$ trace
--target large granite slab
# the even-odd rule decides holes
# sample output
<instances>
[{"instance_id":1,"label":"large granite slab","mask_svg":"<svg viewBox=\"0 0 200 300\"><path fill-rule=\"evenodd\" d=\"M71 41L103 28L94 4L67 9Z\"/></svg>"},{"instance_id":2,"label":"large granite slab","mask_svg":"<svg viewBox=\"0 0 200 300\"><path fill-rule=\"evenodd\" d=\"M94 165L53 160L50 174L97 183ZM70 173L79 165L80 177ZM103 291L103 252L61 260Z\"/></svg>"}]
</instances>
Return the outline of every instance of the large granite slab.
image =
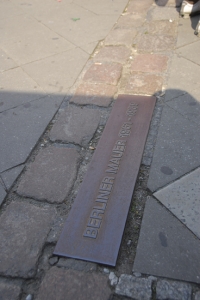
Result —
<instances>
[{"instance_id":1,"label":"large granite slab","mask_svg":"<svg viewBox=\"0 0 200 300\"><path fill-rule=\"evenodd\" d=\"M39 300L53 300L57 299L61 300L72 299L81 300L85 299L96 300L110 300L111 291L109 287L107 282L108 280L106 276L100 274L80 272L72 270L65 270L67 269L53 267L48 271L43 280L40 287L38 295L36 299Z\"/></svg>"},{"instance_id":2,"label":"large granite slab","mask_svg":"<svg viewBox=\"0 0 200 300\"><path fill-rule=\"evenodd\" d=\"M1 157L0 164L0 172L2 172L25 162L31 151L34 147L40 137L43 133L57 110L63 99L63 96L57 95L50 95L52 96L47 96L39 100L33 101L9 110L4 112L0 114L0 134L1 138L0 157Z\"/></svg>"},{"instance_id":3,"label":"large granite slab","mask_svg":"<svg viewBox=\"0 0 200 300\"><path fill-rule=\"evenodd\" d=\"M38 199L39 200L46 200L51 203L60 203L64 201L69 192L73 185L74 181L76 177L77 167L77 163L79 156L75 149L62 147L49 146L43 150L38 153L34 162L30 166L19 185L17 192L21 195Z\"/></svg>"},{"instance_id":4,"label":"large granite slab","mask_svg":"<svg viewBox=\"0 0 200 300\"><path fill-rule=\"evenodd\" d=\"M200 239L200 167L194 171L171 184L155 193L154 196L164 205L182 222Z\"/></svg>"},{"instance_id":5,"label":"large granite slab","mask_svg":"<svg viewBox=\"0 0 200 300\"><path fill-rule=\"evenodd\" d=\"M198 127L196 124L185 118L180 114L171 108L165 106L162 113L160 126L155 148L153 160L151 167L150 172L148 183L148 187L151 191L155 191L176 179L189 172L200 165L200 132Z\"/></svg>"},{"instance_id":6,"label":"large granite slab","mask_svg":"<svg viewBox=\"0 0 200 300\"><path fill-rule=\"evenodd\" d=\"M147 201L143 218L136 255L134 263L133 271L148 274L180 280L192 282L200 283L200 241L178 220L164 207L151 197Z\"/></svg>"},{"instance_id":7,"label":"large granite slab","mask_svg":"<svg viewBox=\"0 0 200 300\"><path fill-rule=\"evenodd\" d=\"M44 208L25 202L12 202L1 215L0 220L0 225L1 229L0 234L0 238L1 242L0 247L0 274L4 276L17 277L29 278L33 276L37 269L37 262L41 253L43 246L51 227L55 214L55 210L51 208Z\"/></svg>"},{"instance_id":8,"label":"large granite slab","mask_svg":"<svg viewBox=\"0 0 200 300\"><path fill-rule=\"evenodd\" d=\"M101 111L97 109L93 109L82 107L69 106L65 109L61 110L60 111L58 118L52 128L50 132L50 139L53 141L62 141L70 143L73 143L81 145L86 146L93 136L100 122L101 116Z\"/></svg>"}]
</instances>

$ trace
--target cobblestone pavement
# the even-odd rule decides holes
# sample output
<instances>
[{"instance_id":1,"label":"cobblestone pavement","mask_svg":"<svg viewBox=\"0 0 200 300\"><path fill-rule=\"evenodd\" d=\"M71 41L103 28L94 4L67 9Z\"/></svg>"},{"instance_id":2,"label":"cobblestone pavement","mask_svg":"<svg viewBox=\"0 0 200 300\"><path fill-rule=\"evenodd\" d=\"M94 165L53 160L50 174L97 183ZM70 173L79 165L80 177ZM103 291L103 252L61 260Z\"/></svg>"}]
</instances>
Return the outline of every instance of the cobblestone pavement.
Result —
<instances>
[{"instance_id":1,"label":"cobblestone pavement","mask_svg":"<svg viewBox=\"0 0 200 300\"><path fill-rule=\"evenodd\" d=\"M5 64L2 74L5 89L14 81L17 91L2 93L0 121L4 129L1 139L0 201L1 205L0 222L0 300L23 300L44 299L52 300L83 299L118 300L122 299L151 300L200 300L200 183L200 132L198 126L200 122L200 39L193 33L199 18L179 19L180 0L155 0L106 1L70 0L57 12L57 0L48 9L48 3L18 1L0 1L8 17L6 30L2 35L1 49L3 58L8 53L13 59L2 60ZM157 100L125 229L116 267L110 267L90 262L53 256L53 251L88 166L102 133L117 95L122 94L156 95ZM62 38L57 47L63 50L58 53L46 39L46 48L39 45L49 34L53 40ZM20 28L9 24L9 10L17 23L22 22L21 30L25 31L24 39L19 42ZM30 29L35 23L37 19L37 41L31 46L27 41L36 35ZM38 82L39 93L30 93L29 88ZM23 129L21 135L16 135L15 122ZM75 54L76 60L68 66L68 56ZM51 74L52 53L54 55L55 73ZM70 16L70 23L63 18L67 9ZM80 15L85 17L85 22L79 26ZM56 76L60 77L59 86L54 85ZM13 37L7 40L6 35L13 30ZM21 50L27 45L27 54L23 55ZM29 14L33 23L26 26ZM16 58L20 59L20 67L16 67ZM19 79L23 71L26 79ZM46 32L41 34L41 25ZM11 141L6 145L6 138ZM97 31L99 22L101 30ZM18 144L13 143L16 137Z\"/></svg>"}]
</instances>

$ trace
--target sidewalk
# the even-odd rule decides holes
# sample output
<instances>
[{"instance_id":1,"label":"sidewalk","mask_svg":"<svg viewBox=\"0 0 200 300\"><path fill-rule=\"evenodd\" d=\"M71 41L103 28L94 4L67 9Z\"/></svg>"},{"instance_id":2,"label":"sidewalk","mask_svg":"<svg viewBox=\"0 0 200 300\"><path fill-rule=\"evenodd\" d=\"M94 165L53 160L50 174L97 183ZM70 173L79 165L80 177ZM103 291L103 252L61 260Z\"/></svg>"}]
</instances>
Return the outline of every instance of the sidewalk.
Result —
<instances>
[{"instance_id":1,"label":"sidewalk","mask_svg":"<svg viewBox=\"0 0 200 300\"><path fill-rule=\"evenodd\" d=\"M193 34L200 16L180 20L177 7L181 1L169 0L166 6L159 6L164 1L145 0L103 1L74 0L57 2L22 1L1 1L1 68L0 130L1 138L0 201L1 205L0 224L1 249L0 254L0 299L24 300L43 299L53 300L80 299L118 300L123 299L147 299L200 300L200 190L199 186L200 170L200 84L200 39ZM156 95L157 100L127 221L116 267L109 267L90 262L53 256L53 251L110 113L117 94L142 95Z\"/></svg>"}]
</instances>

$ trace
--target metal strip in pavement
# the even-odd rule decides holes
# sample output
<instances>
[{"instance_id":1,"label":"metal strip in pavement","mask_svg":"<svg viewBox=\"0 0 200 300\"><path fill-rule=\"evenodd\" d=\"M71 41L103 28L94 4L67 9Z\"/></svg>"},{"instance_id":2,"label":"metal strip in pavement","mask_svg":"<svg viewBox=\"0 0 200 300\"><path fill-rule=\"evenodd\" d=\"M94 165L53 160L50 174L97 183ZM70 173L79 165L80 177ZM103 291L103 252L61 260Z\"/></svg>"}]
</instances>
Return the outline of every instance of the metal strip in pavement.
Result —
<instances>
[{"instance_id":1,"label":"metal strip in pavement","mask_svg":"<svg viewBox=\"0 0 200 300\"><path fill-rule=\"evenodd\" d=\"M156 100L156 97L145 96L119 95L113 107L112 111L89 166L83 181L56 246L54 253L56 255L85 260L115 266L122 237L139 169L146 139Z\"/></svg>"}]
</instances>

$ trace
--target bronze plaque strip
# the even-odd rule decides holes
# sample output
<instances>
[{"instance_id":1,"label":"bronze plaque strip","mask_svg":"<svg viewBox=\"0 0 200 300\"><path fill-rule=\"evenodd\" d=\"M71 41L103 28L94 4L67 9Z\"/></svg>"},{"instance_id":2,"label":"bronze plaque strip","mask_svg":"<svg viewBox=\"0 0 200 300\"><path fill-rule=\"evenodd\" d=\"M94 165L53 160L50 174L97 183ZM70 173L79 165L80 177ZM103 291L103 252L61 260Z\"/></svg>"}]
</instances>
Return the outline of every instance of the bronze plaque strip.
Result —
<instances>
[{"instance_id":1,"label":"bronze plaque strip","mask_svg":"<svg viewBox=\"0 0 200 300\"><path fill-rule=\"evenodd\" d=\"M122 237L132 196L140 165L147 135L155 104L156 98L147 96L119 95L113 107L112 111L105 128L91 161L77 196L75 200L53 254L57 255L80 259L115 266Z\"/></svg>"}]
</instances>

